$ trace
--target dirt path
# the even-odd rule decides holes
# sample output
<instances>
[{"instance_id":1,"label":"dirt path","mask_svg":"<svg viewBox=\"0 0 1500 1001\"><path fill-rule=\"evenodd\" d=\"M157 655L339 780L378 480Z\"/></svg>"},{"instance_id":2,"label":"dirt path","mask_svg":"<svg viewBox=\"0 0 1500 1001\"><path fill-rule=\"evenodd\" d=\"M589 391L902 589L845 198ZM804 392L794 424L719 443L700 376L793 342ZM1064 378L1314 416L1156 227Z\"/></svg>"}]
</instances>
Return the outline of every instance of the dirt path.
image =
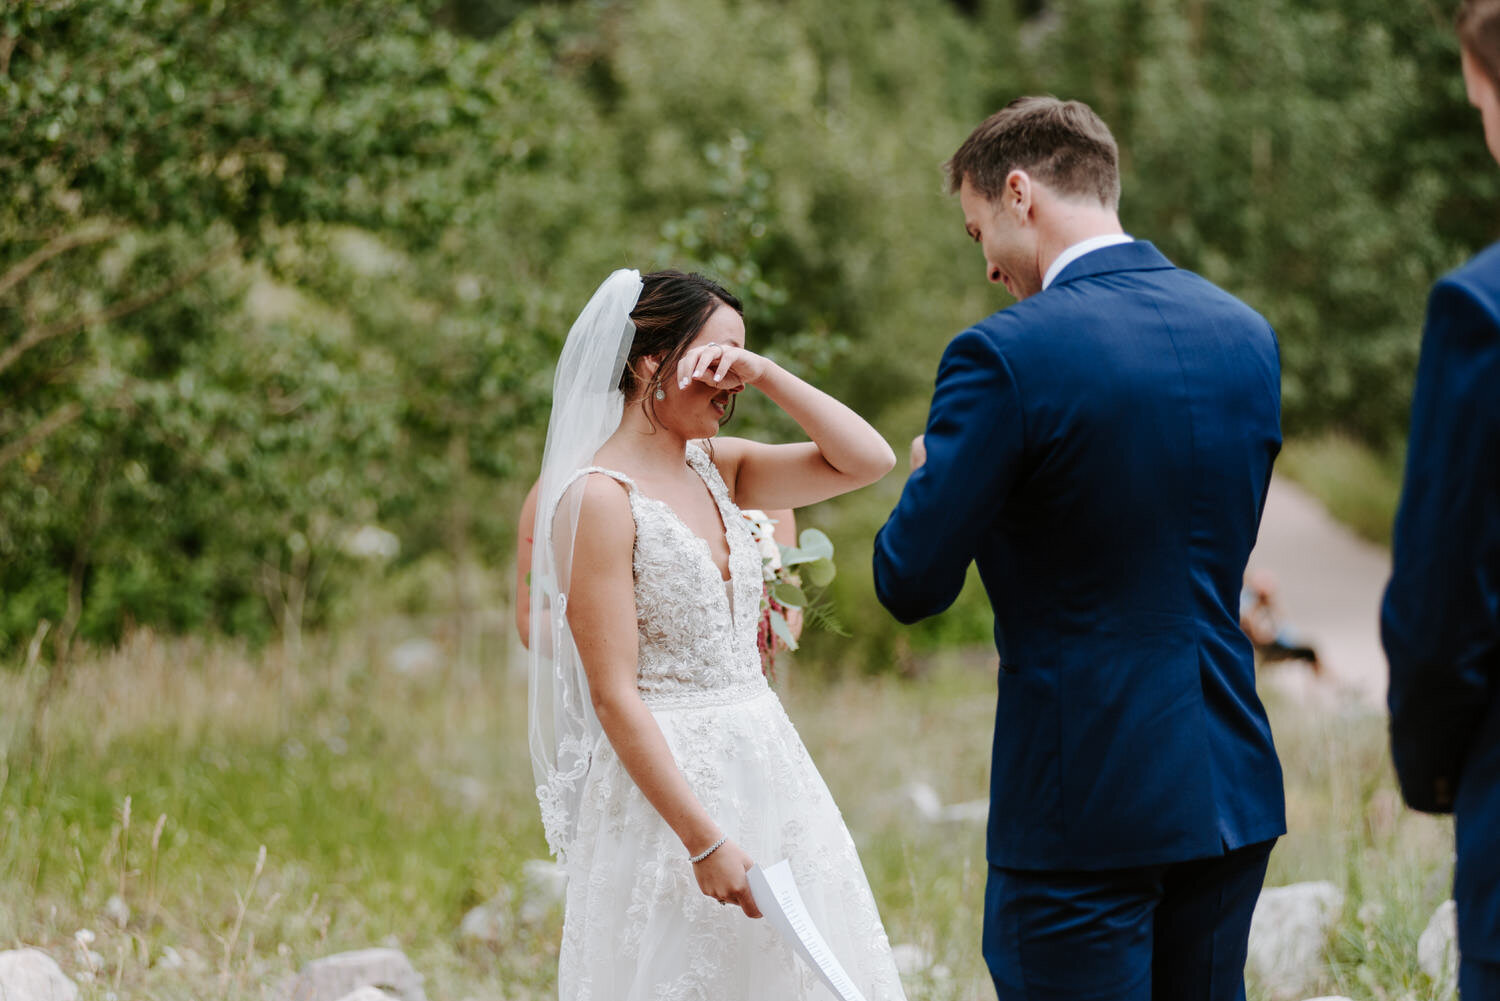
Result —
<instances>
[{"instance_id":1,"label":"dirt path","mask_svg":"<svg viewBox=\"0 0 1500 1001\"><path fill-rule=\"evenodd\" d=\"M1258 543L1250 561L1250 569L1268 569L1275 577L1285 620L1315 646L1325 666L1324 677L1309 683L1308 695L1334 695L1344 692L1373 707L1383 707L1388 673L1378 637L1378 613L1382 592L1389 575L1390 557L1384 549L1362 540L1330 516L1318 502L1288 479L1274 478L1265 509Z\"/></svg>"}]
</instances>

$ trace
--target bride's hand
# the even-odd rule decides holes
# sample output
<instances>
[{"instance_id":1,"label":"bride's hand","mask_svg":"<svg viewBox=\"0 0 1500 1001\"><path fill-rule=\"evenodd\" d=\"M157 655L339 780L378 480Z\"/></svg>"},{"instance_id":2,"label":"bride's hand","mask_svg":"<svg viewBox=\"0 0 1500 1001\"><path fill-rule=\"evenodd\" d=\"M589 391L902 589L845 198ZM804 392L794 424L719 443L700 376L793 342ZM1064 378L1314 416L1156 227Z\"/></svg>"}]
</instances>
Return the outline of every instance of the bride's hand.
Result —
<instances>
[{"instance_id":1,"label":"bride's hand","mask_svg":"<svg viewBox=\"0 0 1500 1001\"><path fill-rule=\"evenodd\" d=\"M715 388L733 389L745 385L754 385L763 379L774 363L741 347L709 343L691 349L684 354L678 365L678 388L686 388L691 381L697 380Z\"/></svg>"},{"instance_id":2,"label":"bride's hand","mask_svg":"<svg viewBox=\"0 0 1500 1001\"><path fill-rule=\"evenodd\" d=\"M753 899L746 874L753 865L753 860L734 841L726 841L706 859L692 866L701 890L705 895L724 903L732 903L742 908L747 916L758 919L762 916Z\"/></svg>"}]
</instances>

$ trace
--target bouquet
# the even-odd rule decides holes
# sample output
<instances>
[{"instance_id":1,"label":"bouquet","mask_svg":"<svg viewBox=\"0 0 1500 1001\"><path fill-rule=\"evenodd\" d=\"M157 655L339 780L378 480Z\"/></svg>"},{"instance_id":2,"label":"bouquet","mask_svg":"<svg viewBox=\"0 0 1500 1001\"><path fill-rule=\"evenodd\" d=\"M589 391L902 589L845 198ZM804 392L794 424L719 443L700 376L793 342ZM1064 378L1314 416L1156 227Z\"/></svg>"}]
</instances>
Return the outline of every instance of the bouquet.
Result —
<instances>
[{"instance_id":1,"label":"bouquet","mask_svg":"<svg viewBox=\"0 0 1500 1001\"><path fill-rule=\"evenodd\" d=\"M763 667L768 678L775 681L775 656L779 649L797 650L798 644L788 620L788 612L800 610L805 620L840 635L849 636L828 607L826 588L836 575L833 543L823 532L809 527L802 532L795 547L783 547L774 539L775 521L760 510L752 509L742 512L759 547L762 557L763 587L758 637Z\"/></svg>"}]
</instances>

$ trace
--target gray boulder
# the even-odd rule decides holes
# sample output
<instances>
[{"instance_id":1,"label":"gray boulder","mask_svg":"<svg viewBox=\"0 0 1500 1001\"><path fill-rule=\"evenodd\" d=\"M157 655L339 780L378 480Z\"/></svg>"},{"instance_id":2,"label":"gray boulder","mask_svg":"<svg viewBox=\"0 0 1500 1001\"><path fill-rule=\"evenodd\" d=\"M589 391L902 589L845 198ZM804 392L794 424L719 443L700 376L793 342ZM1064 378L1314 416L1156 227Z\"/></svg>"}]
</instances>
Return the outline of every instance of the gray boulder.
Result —
<instances>
[{"instance_id":1,"label":"gray boulder","mask_svg":"<svg viewBox=\"0 0 1500 1001\"><path fill-rule=\"evenodd\" d=\"M514 905L509 887L502 887L500 891L487 902L473 907L462 920L458 933L461 940L499 946L509 939L512 928Z\"/></svg>"},{"instance_id":2,"label":"gray boulder","mask_svg":"<svg viewBox=\"0 0 1500 1001\"><path fill-rule=\"evenodd\" d=\"M916 781L909 783L900 790L900 797L923 821L934 822L942 820L943 806L940 796L932 786L924 782Z\"/></svg>"},{"instance_id":3,"label":"gray boulder","mask_svg":"<svg viewBox=\"0 0 1500 1001\"><path fill-rule=\"evenodd\" d=\"M33 948L0 952L0 997L8 1001L75 1001L78 995L78 988L46 953Z\"/></svg>"},{"instance_id":4,"label":"gray boulder","mask_svg":"<svg viewBox=\"0 0 1500 1001\"><path fill-rule=\"evenodd\" d=\"M937 963L930 952L918 945L909 943L892 946L892 956L900 976L909 985L914 982L935 988L945 989L951 986L952 978L951 972L945 965Z\"/></svg>"},{"instance_id":5,"label":"gray boulder","mask_svg":"<svg viewBox=\"0 0 1500 1001\"><path fill-rule=\"evenodd\" d=\"M394 672L411 677L424 677L432 675L441 667L443 660L442 650L433 640L422 638L411 638L394 647L387 655L387 663Z\"/></svg>"},{"instance_id":6,"label":"gray boulder","mask_svg":"<svg viewBox=\"0 0 1500 1001\"><path fill-rule=\"evenodd\" d=\"M1456 985L1458 955L1457 940L1456 905L1453 900L1449 900L1438 907L1418 941L1418 958L1420 967L1436 985L1451 987Z\"/></svg>"},{"instance_id":7,"label":"gray boulder","mask_svg":"<svg viewBox=\"0 0 1500 1001\"><path fill-rule=\"evenodd\" d=\"M347 996L363 987L375 987L401 1001L426 1001L421 975L416 972L409 960L401 951L391 948L374 948L337 954L309 962L287 987L285 1001L343 1001Z\"/></svg>"},{"instance_id":8,"label":"gray boulder","mask_svg":"<svg viewBox=\"0 0 1500 1001\"><path fill-rule=\"evenodd\" d=\"M1316 985L1324 970L1323 955L1328 934L1343 908L1344 894L1337 886L1327 882L1310 882L1266 889L1262 892L1253 915L1249 938L1247 968L1276 1000L1285 1001L1305 994Z\"/></svg>"},{"instance_id":9,"label":"gray boulder","mask_svg":"<svg viewBox=\"0 0 1500 1001\"><path fill-rule=\"evenodd\" d=\"M945 806L941 812L941 818L946 821L957 823L987 823L990 811L990 801L987 797Z\"/></svg>"},{"instance_id":10,"label":"gray boulder","mask_svg":"<svg viewBox=\"0 0 1500 1001\"><path fill-rule=\"evenodd\" d=\"M553 917L562 907L566 898L567 880L566 870L550 860L533 860L524 863L523 870L522 898L518 916L524 924L537 924L542 923Z\"/></svg>"},{"instance_id":11,"label":"gray boulder","mask_svg":"<svg viewBox=\"0 0 1500 1001\"><path fill-rule=\"evenodd\" d=\"M343 997L340 1001L395 1001L392 995L386 993L378 988L365 986Z\"/></svg>"}]
</instances>

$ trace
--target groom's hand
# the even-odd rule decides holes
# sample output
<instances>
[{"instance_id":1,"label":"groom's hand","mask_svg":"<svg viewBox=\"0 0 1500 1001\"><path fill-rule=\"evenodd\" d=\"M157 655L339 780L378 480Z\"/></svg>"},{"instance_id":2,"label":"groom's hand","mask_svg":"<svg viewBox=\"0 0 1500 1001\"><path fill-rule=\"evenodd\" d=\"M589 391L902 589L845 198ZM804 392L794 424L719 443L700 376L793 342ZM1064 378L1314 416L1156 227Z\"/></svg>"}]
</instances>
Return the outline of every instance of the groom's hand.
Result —
<instances>
[{"instance_id":1,"label":"groom's hand","mask_svg":"<svg viewBox=\"0 0 1500 1001\"><path fill-rule=\"evenodd\" d=\"M911 471L914 472L926 463L925 435L919 435L912 440L910 451L910 463Z\"/></svg>"}]
</instances>

